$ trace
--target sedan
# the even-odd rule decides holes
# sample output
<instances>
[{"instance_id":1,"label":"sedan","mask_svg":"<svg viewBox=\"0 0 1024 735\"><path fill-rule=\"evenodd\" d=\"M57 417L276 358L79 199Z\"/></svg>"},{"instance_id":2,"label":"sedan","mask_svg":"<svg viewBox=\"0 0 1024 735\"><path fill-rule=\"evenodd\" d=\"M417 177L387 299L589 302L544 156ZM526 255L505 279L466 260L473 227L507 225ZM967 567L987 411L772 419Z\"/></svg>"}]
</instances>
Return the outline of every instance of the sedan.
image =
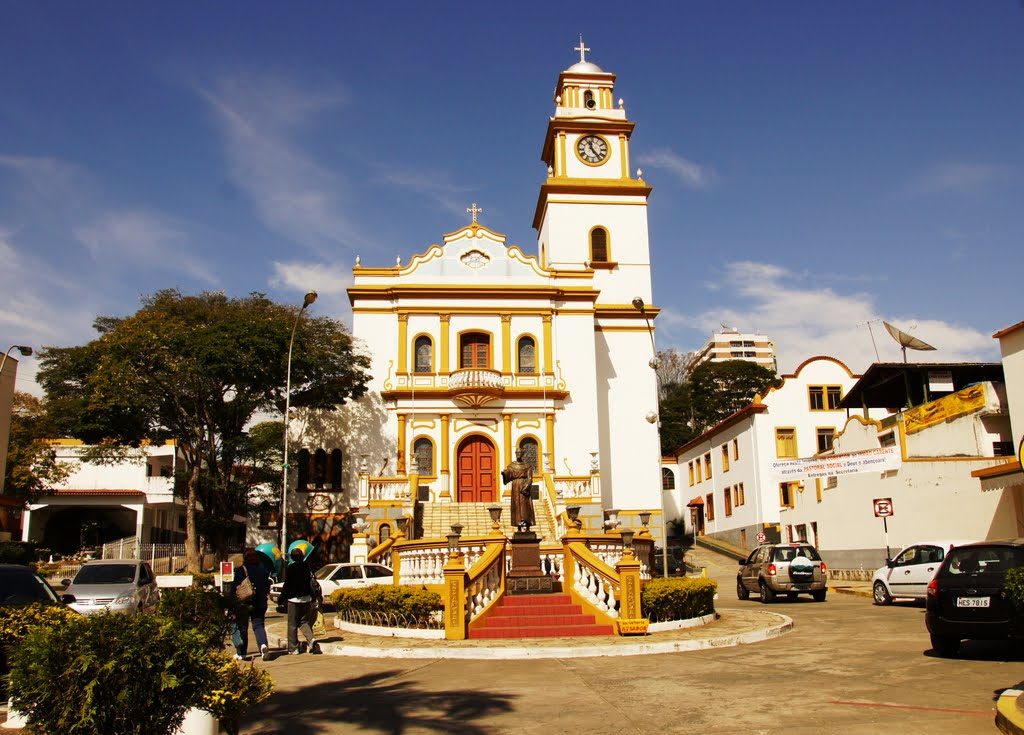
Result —
<instances>
[{"instance_id":1,"label":"sedan","mask_svg":"<svg viewBox=\"0 0 1024 735\"><path fill-rule=\"evenodd\" d=\"M948 552L957 546L961 546L973 542L962 540L940 540L919 542L903 548L893 559L886 559L886 565L875 571L872 580L872 591L874 603L878 605L890 605L895 597L920 600L925 600L927 587Z\"/></svg>"},{"instance_id":2,"label":"sedan","mask_svg":"<svg viewBox=\"0 0 1024 735\"><path fill-rule=\"evenodd\" d=\"M35 572L31 568L19 565L9 564L0 564L0 606L17 606L38 603L59 605L61 602L54 590Z\"/></svg>"},{"instance_id":3,"label":"sedan","mask_svg":"<svg viewBox=\"0 0 1024 735\"><path fill-rule=\"evenodd\" d=\"M378 585L389 585L393 583L393 570L389 567L380 564L368 563L336 563L323 566L314 575L320 583L323 595L327 599L336 589L346 589ZM279 582L271 586L270 596L273 602L278 602L283 584Z\"/></svg>"},{"instance_id":4,"label":"sedan","mask_svg":"<svg viewBox=\"0 0 1024 735\"><path fill-rule=\"evenodd\" d=\"M153 574L148 564L139 560L123 559L90 561L84 564L73 579L61 582L67 586L65 598L71 608L83 614L89 614L106 611L136 613L155 610L159 600L159 591Z\"/></svg>"}]
</instances>

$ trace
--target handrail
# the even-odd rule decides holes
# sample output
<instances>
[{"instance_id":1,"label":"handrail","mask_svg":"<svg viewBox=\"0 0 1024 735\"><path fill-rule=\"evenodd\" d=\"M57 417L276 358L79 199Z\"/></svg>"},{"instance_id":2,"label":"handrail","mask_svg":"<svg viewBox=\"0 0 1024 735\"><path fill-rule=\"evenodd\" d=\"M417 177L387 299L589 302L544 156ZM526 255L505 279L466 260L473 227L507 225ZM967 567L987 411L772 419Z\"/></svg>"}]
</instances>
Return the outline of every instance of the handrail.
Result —
<instances>
[{"instance_id":1,"label":"handrail","mask_svg":"<svg viewBox=\"0 0 1024 735\"><path fill-rule=\"evenodd\" d=\"M391 567L391 551L397 539L394 535L386 539L368 552L367 557L367 562L381 563Z\"/></svg>"},{"instance_id":2,"label":"handrail","mask_svg":"<svg viewBox=\"0 0 1024 735\"><path fill-rule=\"evenodd\" d=\"M489 547L473 566L467 570L465 578L465 588L466 620L468 624L488 613L505 592L505 561L506 539L502 536L492 540L488 545Z\"/></svg>"},{"instance_id":3,"label":"handrail","mask_svg":"<svg viewBox=\"0 0 1024 735\"><path fill-rule=\"evenodd\" d=\"M565 533L565 526L561 523L560 512L558 506L558 499L555 490L552 478L552 473L545 471L542 475L544 492L539 493L543 496L544 505L555 526L556 537L561 538Z\"/></svg>"}]
</instances>

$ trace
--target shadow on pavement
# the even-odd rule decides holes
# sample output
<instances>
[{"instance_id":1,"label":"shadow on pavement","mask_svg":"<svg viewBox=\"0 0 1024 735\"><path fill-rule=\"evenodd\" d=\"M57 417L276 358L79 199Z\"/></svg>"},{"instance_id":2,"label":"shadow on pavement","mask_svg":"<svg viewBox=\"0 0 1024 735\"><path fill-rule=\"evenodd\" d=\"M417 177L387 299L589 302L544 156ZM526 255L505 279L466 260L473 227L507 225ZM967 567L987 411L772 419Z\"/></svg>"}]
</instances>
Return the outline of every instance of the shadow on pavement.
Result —
<instances>
[{"instance_id":1,"label":"shadow on pavement","mask_svg":"<svg viewBox=\"0 0 1024 735\"><path fill-rule=\"evenodd\" d=\"M250 713L243 725L242 732L254 735L286 734L291 735L316 735L341 732L374 731L398 735L409 729L420 731L457 732L469 735L483 735L489 731L480 721L488 717L511 711L513 696L481 690L436 691L420 689L398 681L391 683L387 681L402 671L389 671L366 676L322 683L290 691L278 691Z\"/></svg>"}]
</instances>

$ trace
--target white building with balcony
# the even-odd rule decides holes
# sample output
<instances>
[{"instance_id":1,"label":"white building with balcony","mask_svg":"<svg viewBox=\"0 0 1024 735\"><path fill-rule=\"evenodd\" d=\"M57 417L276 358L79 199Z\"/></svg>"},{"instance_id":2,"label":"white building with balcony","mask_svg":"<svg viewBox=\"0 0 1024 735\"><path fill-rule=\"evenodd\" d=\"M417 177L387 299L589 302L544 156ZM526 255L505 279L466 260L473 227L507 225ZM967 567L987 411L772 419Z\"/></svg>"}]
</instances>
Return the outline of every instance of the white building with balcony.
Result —
<instances>
[{"instance_id":1,"label":"white building with balcony","mask_svg":"<svg viewBox=\"0 0 1024 735\"><path fill-rule=\"evenodd\" d=\"M121 460L104 463L82 462L82 455L87 447L77 440L54 440L52 444L58 462L71 464L74 468L67 480L54 488L53 492L27 507L22 524L22 540L31 541L64 553L132 536L140 543L181 543L184 537L184 506L174 495L176 448L172 443L142 447Z\"/></svg>"},{"instance_id":2,"label":"white building with balcony","mask_svg":"<svg viewBox=\"0 0 1024 735\"><path fill-rule=\"evenodd\" d=\"M640 529L639 513L652 512L651 532L661 536L662 480L657 423L656 375L650 364L654 355L651 268L647 215L650 187L630 170L630 140L634 125L614 95L615 76L583 59L559 74L541 156L547 175L540 188L533 223L539 241L532 253L484 225L476 204L468 210L471 221L392 266L356 263L349 295L353 313L353 333L372 357L370 394L346 410L342 435L347 473L358 468L358 495L347 499L330 492L292 493L288 519L353 505L374 510L376 534L382 521L420 502L419 512L501 503L507 492L499 473L521 451L536 471L538 530L553 532L565 507L579 504L586 529L600 529L607 510L618 510L622 524ZM297 425L292 428L305 447L329 446L322 434Z\"/></svg>"},{"instance_id":3,"label":"white building with balcony","mask_svg":"<svg viewBox=\"0 0 1024 735\"><path fill-rule=\"evenodd\" d=\"M709 339L695 354L688 367L691 371L703 362L722 362L730 360L742 360L754 363L778 373L777 358L774 344L766 335L754 333L744 333L723 324L723 331L713 333Z\"/></svg>"}]
</instances>

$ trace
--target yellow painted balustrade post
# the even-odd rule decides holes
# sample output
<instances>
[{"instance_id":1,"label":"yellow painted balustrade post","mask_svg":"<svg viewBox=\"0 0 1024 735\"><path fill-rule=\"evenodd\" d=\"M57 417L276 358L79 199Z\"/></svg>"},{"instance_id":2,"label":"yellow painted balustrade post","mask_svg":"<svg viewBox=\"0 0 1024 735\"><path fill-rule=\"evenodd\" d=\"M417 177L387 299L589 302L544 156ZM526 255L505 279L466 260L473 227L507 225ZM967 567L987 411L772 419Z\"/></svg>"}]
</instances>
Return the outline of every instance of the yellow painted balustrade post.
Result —
<instances>
[{"instance_id":1,"label":"yellow painted balustrade post","mask_svg":"<svg viewBox=\"0 0 1024 735\"><path fill-rule=\"evenodd\" d=\"M462 554L458 552L451 552L443 568L445 584L445 638L449 640L462 640L466 638L465 566Z\"/></svg>"},{"instance_id":2,"label":"yellow painted balustrade post","mask_svg":"<svg viewBox=\"0 0 1024 735\"><path fill-rule=\"evenodd\" d=\"M413 463L413 472L409 474L408 479L409 499L414 502L416 501L418 495L419 477L418 463Z\"/></svg>"},{"instance_id":3,"label":"yellow painted balustrade post","mask_svg":"<svg viewBox=\"0 0 1024 735\"><path fill-rule=\"evenodd\" d=\"M620 635L633 635L646 634L650 620L642 617L641 604L640 562L634 557L631 549L627 545L622 557L615 567L620 579L620 602L618 624Z\"/></svg>"}]
</instances>

